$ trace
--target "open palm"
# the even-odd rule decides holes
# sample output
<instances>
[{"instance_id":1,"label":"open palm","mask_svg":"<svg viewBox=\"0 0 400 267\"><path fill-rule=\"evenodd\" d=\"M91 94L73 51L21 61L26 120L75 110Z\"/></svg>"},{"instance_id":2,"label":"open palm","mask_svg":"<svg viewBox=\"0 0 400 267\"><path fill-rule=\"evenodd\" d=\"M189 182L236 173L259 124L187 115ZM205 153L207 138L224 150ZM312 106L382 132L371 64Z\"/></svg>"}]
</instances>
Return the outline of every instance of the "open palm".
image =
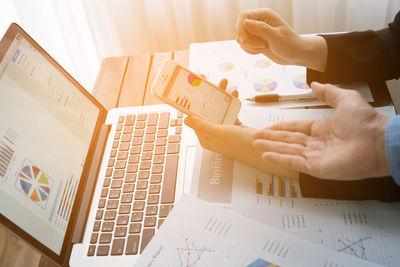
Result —
<instances>
[{"instance_id":1,"label":"open palm","mask_svg":"<svg viewBox=\"0 0 400 267\"><path fill-rule=\"evenodd\" d=\"M267 162L274 162L285 167L290 168L319 177L345 180L386 175L390 173L386 158L384 134L387 118L374 110L356 91L340 89L332 85L324 85L313 82L312 87L318 98L336 109L333 117L326 119L282 122L260 131L255 134L254 148L262 153L262 158Z\"/></svg>"}]
</instances>

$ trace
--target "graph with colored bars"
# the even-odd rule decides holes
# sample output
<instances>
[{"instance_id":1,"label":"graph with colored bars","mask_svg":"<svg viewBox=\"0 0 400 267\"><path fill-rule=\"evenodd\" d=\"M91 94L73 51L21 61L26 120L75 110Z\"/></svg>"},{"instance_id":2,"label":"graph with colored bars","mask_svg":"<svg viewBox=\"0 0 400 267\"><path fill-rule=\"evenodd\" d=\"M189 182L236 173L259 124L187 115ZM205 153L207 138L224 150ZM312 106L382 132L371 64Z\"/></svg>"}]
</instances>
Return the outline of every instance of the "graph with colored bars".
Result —
<instances>
[{"instance_id":1,"label":"graph with colored bars","mask_svg":"<svg viewBox=\"0 0 400 267\"><path fill-rule=\"evenodd\" d=\"M0 140L0 179L4 179L6 177L7 171L8 169L14 154L14 150L2 140Z\"/></svg>"},{"instance_id":2,"label":"graph with colored bars","mask_svg":"<svg viewBox=\"0 0 400 267\"><path fill-rule=\"evenodd\" d=\"M187 238L185 238L185 247L177 248L176 248L178 255L180 263L180 266L185 267L191 267L196 266L196 265L201 259L205 254L211 253L215 253L215 250L207 248L201 248L196 245L194 241L191 241Z\"/></svg>"},{"instance_id":3,"label":"graph with colored bars","mask_svg":"<svg viewBox=\"0 0 400 267\"><path fill-rule=\"evenodd\" d=\"M54 224L62 230L66 230L67 225L70 216L77 191L78 183L78 181L73 181L73 180L72 176L66 183L62 191L60 189L61 197L58 206L55 212L56 212L54 220ZM61 189L62 185L61 183L60 187Z\"/></svg>"},{"instance_id":4,"label":"graph with colored bars","mask_svg":"<svg viewBox=\"0 0 400 267\"><path fill-rule=\"evenodd\" d=\"M272 175L260 176L256 175L256 193L271 196L280 197L284 197L297 198L301 197L300 187L298 181L280 177Z\"/></svg>"},{"instance_id":5,"label":"graph with colored bars","mask_svg":"<svg viewBox=\"0 0 400 267\"><path fill-rule=\"evenodd\" d=\"M188 110L190 109L191 104L188 99L187 97L180 97L178 96L175 101L176 103L177 104L182 107Z\"/></svg>"},{"instance_id":6,"label":"graph with colored bars","mask_svg":"<svg viewBox=\"0 0 400 267\"><path fill-rule=\"evenodd\" d=\"M279 267L279 265L274 264L267 261L263 259L259 258L257 259L248 265L246 266L249 267Z\"/></svg>"}]
</instances>

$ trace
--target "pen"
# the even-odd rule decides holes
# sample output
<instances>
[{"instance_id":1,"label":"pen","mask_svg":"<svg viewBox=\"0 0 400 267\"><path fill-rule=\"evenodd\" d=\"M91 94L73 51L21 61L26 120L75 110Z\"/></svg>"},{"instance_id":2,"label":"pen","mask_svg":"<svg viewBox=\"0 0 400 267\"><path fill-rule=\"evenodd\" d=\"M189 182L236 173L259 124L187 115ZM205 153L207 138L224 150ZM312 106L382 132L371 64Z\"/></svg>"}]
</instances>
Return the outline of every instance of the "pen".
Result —
<instances>
[{"instance_id":1,"label":"pen","mask_svg":"<svg viewBox=\"0 0 400 267\"><path fill-rule=\"evenodd\" d=\"M308 94L298 95L300 94L294 95L289 95L269 94L257 95L253 97L247 98L246 99L246 100L255 102L264 103L280 102L285 101L311 101L316 99L313 93L306 93Z\"/></svg>"}]
</instances>

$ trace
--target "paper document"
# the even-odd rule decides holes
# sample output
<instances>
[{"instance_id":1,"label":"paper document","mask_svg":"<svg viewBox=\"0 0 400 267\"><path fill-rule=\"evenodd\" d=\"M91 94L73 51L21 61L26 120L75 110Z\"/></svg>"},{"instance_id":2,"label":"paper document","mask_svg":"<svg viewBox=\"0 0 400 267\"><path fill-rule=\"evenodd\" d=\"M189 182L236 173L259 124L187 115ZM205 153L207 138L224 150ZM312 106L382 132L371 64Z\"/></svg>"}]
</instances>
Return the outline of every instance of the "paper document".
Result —
<instances>
[{"instance_id":1,"label":"paper document","mask_svg":"<svg viewBox=\"0 0 400 267\"><path fill-rule=\"evenodd\" d=\"M272 264L279 266L352 266L380 266L374 263L365 261L310 242L278 230L253 220L244 217L190 196L184 196L172 211L156 236L152 239L135 266L268 266Z\"/></svg>"},{"instance_id":2,"label":"paper document","mask_svg":"<svg viewBox=\"0 0 400 267\"><path fill-rule=\"evenodd\" d=\"M398 252L400 245L400 203L386 203L375 201L350 201L306 198L298 199L289 199L270 197L260 195L256 204L237 203L231 210L240 214L257 220L267 225L321 245L331 248L339 252L351 255L357 258L374 262L388 266L400 266L400 256Z\"/></svg>"},{"instance_id":3,"label":"paper document","mask_svg":"<svg viewBox=\"0 0 400 267\"><path fill-rule=\"evenodd\" d=\"M227 41L195 43L190 44L189 67L193 72L204 74L212 83L217 84L223 78L228 79L228 90L238 90L240 99L242 99L260 94L264 94L271 93L283 95L300 95L312 92L306 82L306 68L301 66L287 65L281 65L277 64L262 54L252 55L245 52L235 40ZM317 101L297 102L263 103L264 106L281 107L286 107L310 105L320 105L323 103ZM368 85L359 83L350 86L340 85L344 88L355 89L359 91L367 101L372 102L373 99Z\"/></svg>"}]
</instances>

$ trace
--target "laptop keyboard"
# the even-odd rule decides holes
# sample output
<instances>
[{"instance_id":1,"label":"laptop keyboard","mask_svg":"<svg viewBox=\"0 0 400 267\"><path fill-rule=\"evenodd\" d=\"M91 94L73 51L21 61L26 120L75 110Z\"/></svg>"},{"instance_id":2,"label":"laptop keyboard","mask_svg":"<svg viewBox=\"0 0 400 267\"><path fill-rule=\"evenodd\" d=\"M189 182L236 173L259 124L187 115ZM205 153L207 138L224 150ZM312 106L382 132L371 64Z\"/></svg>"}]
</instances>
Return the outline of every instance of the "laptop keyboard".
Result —
<instances>
[{"instance_id":1,"label":"laptop keyboard","mask_svg":"<svg viewBox=\"0 0 400 267\"><path fill-rule=\"evenodd\" d=\"M161 112L163 113L155 113L120 116L115 134L102 189L87 255L92 256L123 255L135 255L141 253L174 206L175 191L182 127L182 113Z\"/></svg>"}]
</instances>

